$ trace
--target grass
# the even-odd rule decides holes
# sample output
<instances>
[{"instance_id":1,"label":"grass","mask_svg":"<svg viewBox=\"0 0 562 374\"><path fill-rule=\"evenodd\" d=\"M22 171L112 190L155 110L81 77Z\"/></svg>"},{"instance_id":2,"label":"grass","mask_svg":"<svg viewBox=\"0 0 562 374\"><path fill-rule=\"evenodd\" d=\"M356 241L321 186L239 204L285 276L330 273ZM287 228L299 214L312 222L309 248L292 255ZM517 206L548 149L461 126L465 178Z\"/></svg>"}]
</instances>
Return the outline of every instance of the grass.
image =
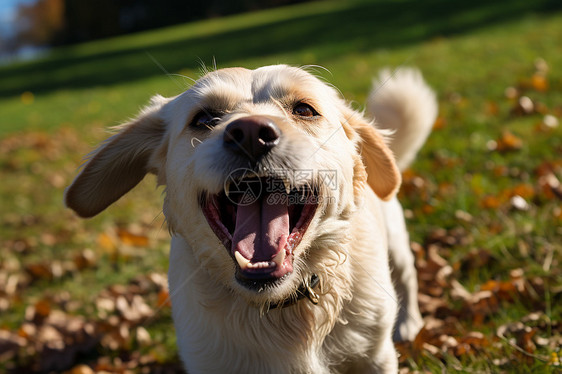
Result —
<instances>
[{"instance_id":1,"label":"grass","mask_svg":"<svg viewBox=\"0 0 562 374\"><path fill-rule=\"evenodd\" d=\"M114 284L127 284L139 274L167 271L167 234L160 211L161 195L152 177L100 216L83 222L62 206L63 188L71 181L81 157L106 136L105 129L132 116L153 94L176 95L188 87L190 79L199 76L201 61L208 65L257 67L264 64L322 65L331 71L319 73L340 89L344 96L361 109L374 75L383 66L417 65L439 95L441 125L436 128L411 170L405 174L401 199L407 209L412 240L427 247L436 231L463 232L457 243L440 246L440 254L452 265L455 277L471 292L478 292L488 280L506 281L512 269L522 269L529 282L537 276L544 282L543 300L499 300L502 307L490 313L483 324L473 327L469 317L458 317L464 331L482 331L492 346L462 355L414 355L401 365L414 370L499 372L503 370L554 372L556 368L536 358L559 353L559 344L546 344L521 359L516 350L496 336L497 327L520 320L531 312L541 311L552 321L560 321L562 313L560 260L562 256L562 200L544 189L540 179L545 167L562 179L562 127L548 129L540 125L546 113L562 119L562 57L558 43L562 38L562 7L555 1L466 2L459 4L436 0L424 2L398 1L317 2L199 22L58 49L41 60L0 67L0 170L3 176L0 186L0 280L17 273L20 278L17 295L0 292L0 329L16 331L26 319L26 310L42 299L54 300L63 293L78 306L69 313L96 319L95 301L101 291ZM156 347L150 352L161 365L175 362L175 340L168 309L163 308L147 327ZM507 87L519 87L540 109L524 117L511 113L517 103L503 94ZM78 270L66 265L86 249L92 249L96 264ZM522 143L506 151L489 150L490 141L500 142L506 130ZM532 82L537 57L545 60L550 68L546 76L547 88ZM34 274L30 266L57 263L67 272L60 276ZM527 210L515 210L508 199L520 193L528 204ZM554 342L561 328L538 328L537 334ZM479 250L492 258L480 267L471 254ZM462 306L446 292L442 296L456 314ZM137 233L142 242L133 241L126 233ZM469 213L470 220L460 219L459 212ZM96 355L117 355L111 350ZM421 187L413 182L417 178L424 183ZM508 363L496 361L507 355Z\"/></svg>"}]
</instances>

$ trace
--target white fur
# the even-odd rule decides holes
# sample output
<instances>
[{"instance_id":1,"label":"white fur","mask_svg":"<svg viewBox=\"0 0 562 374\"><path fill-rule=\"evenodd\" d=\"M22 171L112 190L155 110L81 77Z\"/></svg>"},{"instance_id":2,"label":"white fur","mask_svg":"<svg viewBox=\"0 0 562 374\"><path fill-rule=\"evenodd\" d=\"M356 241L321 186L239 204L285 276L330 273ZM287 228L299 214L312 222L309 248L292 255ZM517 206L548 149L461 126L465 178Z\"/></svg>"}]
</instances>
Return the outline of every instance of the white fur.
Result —
<instances>
[{"instance_id":1,"label":"white fur","mask_svg":"<svg viewBox=\"0 0 562 374\"><path fill-rule=\"evenodd\" d=\"M180 355L189 373L346 373L397 372L397 356L392 343L393 326L398 315L394 339L414 339L422 323L417 304L417 281L401 207L394 195L400 183L400 175L394 159L383 138L364 116L349 108L336 91L301 69L279 65L252 70L226 69L208 73L189 90L173 99L156 98L145 111L96 152L67 191L66 203L83 216L94 216L115 200L98 191L111 191L114 186L123 193L139 181L139 168L157 174L159 183L167 185L164 210L172 235L169 276L172 311ZM259 166L262 172L310 170L312 177L306 182L318 185L321 202L301 242L294 250L293 272L281 283L262 292L253 291L238 283L234 277L235 263L206 221L199 203L200 193L214 194L220 192L229 173L247 163L228 152L222 143L225 127L237 119L255 115L269 116L282 132L281 140ZM394 132L392 145L401 166L409 163L427 135L436 110L435 98L418 73L408 71L397 74L369 97L369 108ZM318 275L320 283L316 290L320 297L318 306L304 299L289 307L269 310L269 305L295 297L297 288L309 280L312 273ZM211 129L200 131L187 125L201 108L222 110L220 121ZM291 109L298 100L315 107L320 116L306 120L292 113ZM337 176L335 188L322 183L318 176L324 170L334 170ZM301 183L294 177L291 184Z\"/></svg>"}]
</instances>

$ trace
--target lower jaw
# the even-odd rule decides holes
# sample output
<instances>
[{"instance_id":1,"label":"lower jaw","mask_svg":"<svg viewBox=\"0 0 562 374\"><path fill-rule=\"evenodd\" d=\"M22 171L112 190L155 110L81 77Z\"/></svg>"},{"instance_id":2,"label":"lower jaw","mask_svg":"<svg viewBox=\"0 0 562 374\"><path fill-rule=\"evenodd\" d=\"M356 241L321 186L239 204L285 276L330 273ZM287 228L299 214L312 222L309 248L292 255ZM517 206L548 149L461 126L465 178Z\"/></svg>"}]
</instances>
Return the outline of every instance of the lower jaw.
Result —
<instances>
[{"instance_id":1,"label":"lower jaw","mask_svg":"<svg viewBox=\"0 0 562 374\"><path fill-rule=\"evenodd\" d=\"M287 273L279 278L251 278L241 275L240 272L237 272L236 277L237 282L242 286L247 289L254 292L260 293L268 291L280 285L286 281L290 277L291 273Z\"/></svg>"},{"instance_id":2,"label":"lower jaw","mask_svg":"<svg viewBox=\"0 0 562 374\"><path fill-rule=\"evenodd\" d=\"M250 290L260 292L280 285L291 275L293 270L291 257L287 258L282 268L270 269L262 269L249 270L244 271L237 267L235 276L238 283Z\"/></svg>"}]
</instances>

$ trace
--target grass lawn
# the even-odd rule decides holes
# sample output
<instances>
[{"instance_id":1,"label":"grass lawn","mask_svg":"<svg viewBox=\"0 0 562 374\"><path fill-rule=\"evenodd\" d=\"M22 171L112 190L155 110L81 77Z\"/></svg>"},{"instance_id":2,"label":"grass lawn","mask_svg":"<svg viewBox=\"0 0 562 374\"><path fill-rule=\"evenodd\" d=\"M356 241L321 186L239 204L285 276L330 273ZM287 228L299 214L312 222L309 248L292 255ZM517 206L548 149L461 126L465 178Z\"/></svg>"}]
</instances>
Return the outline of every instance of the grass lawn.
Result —
<instances>
[{"instance_id":1,"label":"grass lawn","mask_svg":"<svg viewBox=\"0 0 562 374\"><path fill-rule=\"evenodd\" d=\"M151 177L99 217L83 221L76 217L62 205L63 188L70 183L84 154L107 135L106 129L130 117L155 94L178 95L200 74L201 65L256 67L276 63L324 66L317 71L358 108L362 108L373 77L381 67L418 66L439 95L440 115L433 132L414 165L405 174L401 194L416 255L421 289L420 304L427 324L414 343L398 345L402 369L435 372L556 372L561 369L562 313L562 127L556 124L562 119L562 5L555 1L453 2L437 0L424 1L383 1L317 2L199 22L58 49L40 60L0 67L0 349L0 371L61 371L73 368L123 372L127 370L174 372L179 370L165 282L169 238L161 211L162 192Z\"/></svg>"}]
</instances>

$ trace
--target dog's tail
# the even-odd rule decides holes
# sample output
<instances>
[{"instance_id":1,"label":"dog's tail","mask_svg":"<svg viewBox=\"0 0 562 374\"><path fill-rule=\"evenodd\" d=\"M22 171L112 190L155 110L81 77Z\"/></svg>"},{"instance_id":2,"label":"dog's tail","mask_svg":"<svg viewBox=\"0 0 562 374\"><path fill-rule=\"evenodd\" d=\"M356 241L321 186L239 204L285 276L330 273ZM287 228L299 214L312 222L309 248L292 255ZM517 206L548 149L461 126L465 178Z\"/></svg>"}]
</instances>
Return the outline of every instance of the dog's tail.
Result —
<instances>
[{"instance_id":1,"label":"dog's tail","mask_svg":"<svg viewBox=\"0 0 562 374\"><path fill-rule=\"evenodd\" d=\"M437 116L438 106L435 93L427 84L418 70L409 68L402 68L394 72L384 69L373 83L373 87L367 101L367 113L370 118L374 118L378 128L391 130L389 145L397 160L398 167L402 170L406 169L414 159L417 153L424 143L432 128Z\"/></svg>"}]
</instances>

